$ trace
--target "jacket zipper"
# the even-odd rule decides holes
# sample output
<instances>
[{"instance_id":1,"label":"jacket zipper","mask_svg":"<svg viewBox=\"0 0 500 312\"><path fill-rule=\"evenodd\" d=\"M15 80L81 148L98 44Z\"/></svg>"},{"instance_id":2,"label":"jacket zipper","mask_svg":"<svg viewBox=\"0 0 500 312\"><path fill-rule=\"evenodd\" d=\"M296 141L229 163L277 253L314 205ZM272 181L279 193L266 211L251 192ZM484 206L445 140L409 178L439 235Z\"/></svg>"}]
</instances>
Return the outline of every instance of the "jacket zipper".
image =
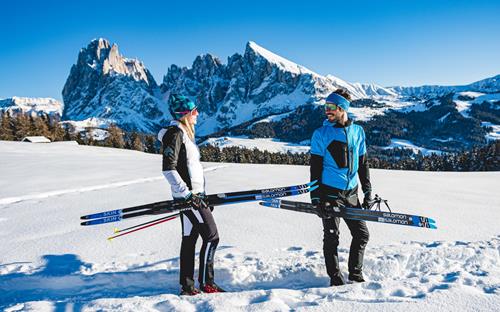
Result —
<instances>
[{"instance_id":1,"label":"jacket zipper","mask_svg":"<svg viewBox=\"0 0 500 312\"><path fill-rule=\"evenodd\" d=\"M348 168L348 172L346 182L347 180L345 190L348 190L350 176L351 174L351 157L350 153L348 136L347 131L347 127L344 127L344 132L346 136L346 140L347 156Z\"/></svg>"}]
</instances>

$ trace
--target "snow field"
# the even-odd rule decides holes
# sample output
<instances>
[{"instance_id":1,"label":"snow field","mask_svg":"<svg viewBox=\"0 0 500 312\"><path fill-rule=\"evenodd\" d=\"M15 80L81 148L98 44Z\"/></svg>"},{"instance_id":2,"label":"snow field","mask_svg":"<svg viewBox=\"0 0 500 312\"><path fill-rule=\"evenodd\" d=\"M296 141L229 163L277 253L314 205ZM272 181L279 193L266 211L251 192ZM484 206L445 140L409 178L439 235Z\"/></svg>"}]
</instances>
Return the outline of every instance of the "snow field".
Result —
<instances>
[{"instance_id":1,"label":"snow field","mask_svg":"<svg viewBox=\"0 0 500 312\"><path fill-rule=\"evenodd\" d=\"M6 311L215 311L283 311L298 310L329 311L339 309L343 311L422 311L496 311L500 303L500 237L498 227L500 200L497 195L500 173L454 173L372 170L372 183L376 192L386 198L394 211L423 215L436 218L438 230L421 229L392 225L369 223L370 239L364 261L366 283L329 288L322 252L322 231L320 219L312 215L266 208L253 203L216 207L215 216L221 239L216 256L216 281L231 293L179 298L178 276L179 272L180 222L175 220L111 241L106 240L115 227L122 228L143 222L150 218L140 218L102 226L80 227L79 215L162 200L170 197L169 185L160 178L161 157L132 151L61 144L35 144L0 141L0 171L9 178L0 180L0 273L0 308ZM205 163L208 193L289 185L308 181L308 167L295 166ZM339 251L342 271L346 274L350 234L342 221ZM308 201L307 194L290 199Z\"/></svg>"}]
</instances>

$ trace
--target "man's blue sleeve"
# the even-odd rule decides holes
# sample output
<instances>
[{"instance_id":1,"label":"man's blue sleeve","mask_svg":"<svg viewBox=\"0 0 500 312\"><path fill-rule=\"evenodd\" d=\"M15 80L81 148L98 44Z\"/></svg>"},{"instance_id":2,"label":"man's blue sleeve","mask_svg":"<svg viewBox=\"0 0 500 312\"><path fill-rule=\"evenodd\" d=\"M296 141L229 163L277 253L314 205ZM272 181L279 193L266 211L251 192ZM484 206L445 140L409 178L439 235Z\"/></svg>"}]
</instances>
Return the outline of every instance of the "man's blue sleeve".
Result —
<instances>
[{"instance_id":1,"label":"man's blue sleeve","mask_svg":"<svg viewBox=\"0 0 500 312\"><path fill-rule=\"evenodd\" d=\"M360 145L359 150L359 156L361 156L366 154L366 139L364 129L360 127L361 137Z\"/></svg>"},{"instance_id":2,"label":"man's blue sleeve","mask_svg":"<svg viewBox=\"0 0 500 312\"><path fill-rule=\"evenodd\" d=\"M322 157L324 157L324 148L320 132L317 130L315 130L312 137L311 142L311 148L310 153L313 154L318 155Z\"/></svg>"}]
</instances>

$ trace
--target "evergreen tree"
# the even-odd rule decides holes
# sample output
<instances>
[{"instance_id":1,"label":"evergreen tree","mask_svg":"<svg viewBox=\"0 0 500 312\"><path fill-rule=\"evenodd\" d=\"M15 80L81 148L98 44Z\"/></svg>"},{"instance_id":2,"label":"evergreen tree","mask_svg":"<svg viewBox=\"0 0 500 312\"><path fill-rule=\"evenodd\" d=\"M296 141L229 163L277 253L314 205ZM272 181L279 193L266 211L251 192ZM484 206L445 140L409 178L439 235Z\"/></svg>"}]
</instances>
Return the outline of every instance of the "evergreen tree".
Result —
<instances>
[{"instance_id":1,"label":"evergreen tree","mask_svg":"<svg viewBox=\"0 0 500 312\"><path fill-rule=\"evenodd\" d=\"M37 116L30 118L32 122L31 121L31 125L30 134L38 136L41 136L50 137L50 133L48 123L48 118L44 117L46 116L44 115L40 116Z\"/></svg>"},{"instance_id":2,"label":"evergreen tree","mask_svg":"<svg viewBox=\"0 0 500 312\"><path fill-rule=\"evenodd\" d=\"M66 123L64 127L64 135L63 140L68 141L73 141L77 140L76 130L74 126L72 124L68 123Z\"/></svg>"},{"instance_id":3,"label":"evergreen tree","mask_svg":"<svg viewBox=\"0 0 500 312\"><path fill-rule=\"evenodd\" d=\"M52 141L61 141L65 140L65 130L61 125L59 122L56 122L52 128L51 135L51 136Z\"/></svg>"},{"instance_id":4,"label":"evergreen tree","mask_svg":"<svg viewBox=\"0 0 500 312\"><path fill-rule=\"evenodd\" d=\"M94 133L93 128L89 127L87 127L86 130L86 145L90 145L91 146L95 145L96 142L94 138Z\"/></svg>"},{"instance_id":5,"label":"evergreen tree","mask_svg":"<svg viewBox=\"0 0 500 312\"><path fill-rule=\"evenodd\" d=\"M31 131L31 125L30 120L25 114L19 113L21 114L18 114L12 118L13 122L12 121L14 135L16 140L20 141L25 137L30 135Z\"/></svg>"},{"instance_id":6,"label":"evergreen tree","mask_svg":"<svg viewBox=\"0 0 500 312\"><path fill-rule=\"evenodd\" d=\"M0 134L0 140L6 140L11 141L15 139L13 128L12 119L9 112L5 112L7 113L2 113L1 117Z\"/></svg>"},{"instance_id":7,"label":"evergreen tree","mask_svg":"<svg viewBox=\"0 0 500 312\"><path fill-rule=\"evenodd\" d=\"M109 126L108 131L108 136L105 140L105 145L111 147L119 148L123 148L125 147L125 143L123 135L123 131L117 126L113 124Z\"/></svg>"},{"instance_id":8,"label":"evergreen tree","mask_svg":"<svg viewBox=\"0 0 500 312\"><path fill-rule=\"evenodd\" d=\"M139 151L144 151L144 145L142 141L141 135L134 131L131 135L130 138L131 145L131 149Z\"/></svg>"},{"instance_id":9,"label":"evergreen tree","mask_svg":"<svg viewBox=\"0 0 500 312\"><path fill-rule=\"evenodd\" d=\"M155 143L156 141L154 136L150 135L146 135L145 138L145 151L148 153L156 153L158 152L156 148Z\"/></svg>"}]
</instances>

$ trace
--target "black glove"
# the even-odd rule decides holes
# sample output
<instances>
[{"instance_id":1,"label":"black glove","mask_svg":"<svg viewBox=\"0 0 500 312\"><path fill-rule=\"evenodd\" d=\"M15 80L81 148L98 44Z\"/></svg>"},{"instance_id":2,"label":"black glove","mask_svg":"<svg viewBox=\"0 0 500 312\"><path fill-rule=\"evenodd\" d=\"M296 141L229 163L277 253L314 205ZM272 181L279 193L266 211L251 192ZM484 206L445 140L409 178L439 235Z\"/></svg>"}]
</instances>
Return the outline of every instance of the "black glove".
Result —
<instances>
[{"instance_id":1,"label":"black glove","mask_svg":"<svg viewBox=\"0 0 500 312\"><path fill-rule=\"evenodd\" d=\"M185 199L186 203L196 210L204 209L208 208L208 204L206 203L204 199L206 196L203 194L196 194L190 193Z\"/></svg>"},{"instance_id":2,"label":"black glove","mask_svg":"<svg viewBox=\"0 0 500 312\"><path fill-rule=\"evenodd\" d=\"M374 201L372 197L372 196L371 192L366 192L364 195L363 203L362 204L362 208L365 209L370 209Z\"/></svg>"}]
</instances>

